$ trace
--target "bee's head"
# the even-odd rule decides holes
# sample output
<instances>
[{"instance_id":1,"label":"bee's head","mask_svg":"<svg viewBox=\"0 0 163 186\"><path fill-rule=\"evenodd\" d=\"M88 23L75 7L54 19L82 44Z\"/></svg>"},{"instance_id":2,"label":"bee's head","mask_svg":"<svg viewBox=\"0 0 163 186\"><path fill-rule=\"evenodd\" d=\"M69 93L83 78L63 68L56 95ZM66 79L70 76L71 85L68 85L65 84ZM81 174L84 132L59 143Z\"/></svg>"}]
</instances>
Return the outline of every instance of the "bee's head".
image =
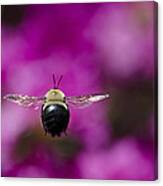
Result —
<instances>
[{"instance_id":1,"label":"bee's head","mask_svg":"<svg viewBox=\"0 0 163 186\"><path fill-rule=\"evenodd\" d=\"M55 100L60 101L64 101L65 96L63 92L61 90L57 89L50 89L46 94L45 96L48 102L49 101L57 101Z\"/></svg>"},{"instance_id":2,"label":"bee's head","mask_svg":"<svg viewBox=\"0 0 163 186\"><path fill-rule=\"evenodd\" d=\"M54 88L49 90L46 94L45 96L47 101L64 101L65 96L63 92L62 91L58 89L60 83L63 77L64 76L60 76L59 80L57 82L55 76L53 73L53 78Z\"/></svg>"}]
</instances>

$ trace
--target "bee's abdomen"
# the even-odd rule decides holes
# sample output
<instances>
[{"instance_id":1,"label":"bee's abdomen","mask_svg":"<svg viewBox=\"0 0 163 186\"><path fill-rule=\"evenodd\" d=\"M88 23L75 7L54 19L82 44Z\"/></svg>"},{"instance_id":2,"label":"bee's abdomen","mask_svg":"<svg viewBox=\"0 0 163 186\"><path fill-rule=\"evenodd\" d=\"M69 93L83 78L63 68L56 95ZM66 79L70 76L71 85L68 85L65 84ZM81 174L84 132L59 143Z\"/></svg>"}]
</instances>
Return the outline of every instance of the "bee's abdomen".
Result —
<instances>
[{"instance_id":1,"label":"bee's abdomen","mask_svg":"<svg viewBox=\"0 0 163 186\"><path fill-rule=\"evenodd\" d=\"M45 107L43 105L42 110L42 121L45 132L47 132L51 134L53 136L57 135L60 136L61 132L65 132L66 131L69 120L69 110L64 107L63 105L55 104L51 104Z\"/></svg>"}]
</instances>

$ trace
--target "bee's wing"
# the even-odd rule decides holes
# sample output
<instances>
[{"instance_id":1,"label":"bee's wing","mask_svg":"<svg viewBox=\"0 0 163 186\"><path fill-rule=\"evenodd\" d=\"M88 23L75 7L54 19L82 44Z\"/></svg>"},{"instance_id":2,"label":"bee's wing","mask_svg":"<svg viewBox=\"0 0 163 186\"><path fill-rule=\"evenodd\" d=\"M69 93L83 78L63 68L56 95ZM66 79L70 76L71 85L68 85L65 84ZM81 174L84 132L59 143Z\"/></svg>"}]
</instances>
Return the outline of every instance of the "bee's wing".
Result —
<instances>
[{"instance_id":1,"label":"bee's wing","mask_svg":"<svg viewBox=\"0 0 163 186\"><path fill-rule=\"evenodd\" d=\"M43 104L45 100L45 98L43 97L37 97L24 95L12 94L6 94L8 95L4 96L4 100L5 99L9 101L13 102L21 106L28 107L35 107L33 108L38 109L40 104Z\"/></svg>"},{"instance_id":2,"label":"bee's wing","mask_svg":"<svg viewBox=\"0 0 163 186\"><path fill-rule=\"evenodd\" d=\"M75 107L81 108L91 105L93 103L104 100L105 99L109 98L109 94L107 93L105 94L94 94L90 95L78 96L66 97L66 103L72 105L77 106Z\"/></svg>"}]
</instances>

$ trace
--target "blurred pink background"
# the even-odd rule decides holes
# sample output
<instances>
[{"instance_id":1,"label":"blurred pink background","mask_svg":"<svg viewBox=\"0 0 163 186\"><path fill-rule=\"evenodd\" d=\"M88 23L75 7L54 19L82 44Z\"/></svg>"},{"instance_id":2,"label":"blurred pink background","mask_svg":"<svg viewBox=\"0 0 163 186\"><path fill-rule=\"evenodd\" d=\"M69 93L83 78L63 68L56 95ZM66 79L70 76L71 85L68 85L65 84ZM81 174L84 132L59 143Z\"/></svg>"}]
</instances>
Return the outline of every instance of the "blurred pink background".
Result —
<instances>
[{"instance_id":1,"label":"blurred pink background","mask_svg":"<svg viewBox=\"0 0 163 186\"><path fill-rule=\"evenodd\" d=\"M155 98L157 78L156 34L156 11L157 5L153 2L138 2L134 3L99 3L77 4L21 5L7 5L2 7L2 96L9 93L16 93L37 96L42 96L53 86L52 79L52 74L64 76L60 86L67 96L104 92L110 92L110 99L93 105L82 110L70 108L71 116L66 137L56 138L45 136L40 121L40 111L23 108L2 99L2 176L9 177L37 177L60 178L109 179L152 180L157 179L157 129L156 102Z\"/></svg>"}]
</instances>

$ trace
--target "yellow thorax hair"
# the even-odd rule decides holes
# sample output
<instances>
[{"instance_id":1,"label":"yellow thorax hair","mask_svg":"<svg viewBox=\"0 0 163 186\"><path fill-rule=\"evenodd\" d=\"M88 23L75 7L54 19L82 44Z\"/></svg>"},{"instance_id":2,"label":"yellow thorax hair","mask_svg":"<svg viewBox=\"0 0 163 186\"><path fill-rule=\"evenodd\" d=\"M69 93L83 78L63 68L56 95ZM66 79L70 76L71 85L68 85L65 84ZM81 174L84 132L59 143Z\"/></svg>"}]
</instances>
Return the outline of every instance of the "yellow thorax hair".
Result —
<instances>
[{"instance_id":1,"label":"yellow thorax hair","mask_svg":"<svg viewBox=\"0 0 163 186\"><path fill-rule=\"evenodd\" d=\"M46 94L45 96L47 101L64 101L65 96L63 92L61 90L57 89L50 89Z\"/></svg>"}]
</instances>

